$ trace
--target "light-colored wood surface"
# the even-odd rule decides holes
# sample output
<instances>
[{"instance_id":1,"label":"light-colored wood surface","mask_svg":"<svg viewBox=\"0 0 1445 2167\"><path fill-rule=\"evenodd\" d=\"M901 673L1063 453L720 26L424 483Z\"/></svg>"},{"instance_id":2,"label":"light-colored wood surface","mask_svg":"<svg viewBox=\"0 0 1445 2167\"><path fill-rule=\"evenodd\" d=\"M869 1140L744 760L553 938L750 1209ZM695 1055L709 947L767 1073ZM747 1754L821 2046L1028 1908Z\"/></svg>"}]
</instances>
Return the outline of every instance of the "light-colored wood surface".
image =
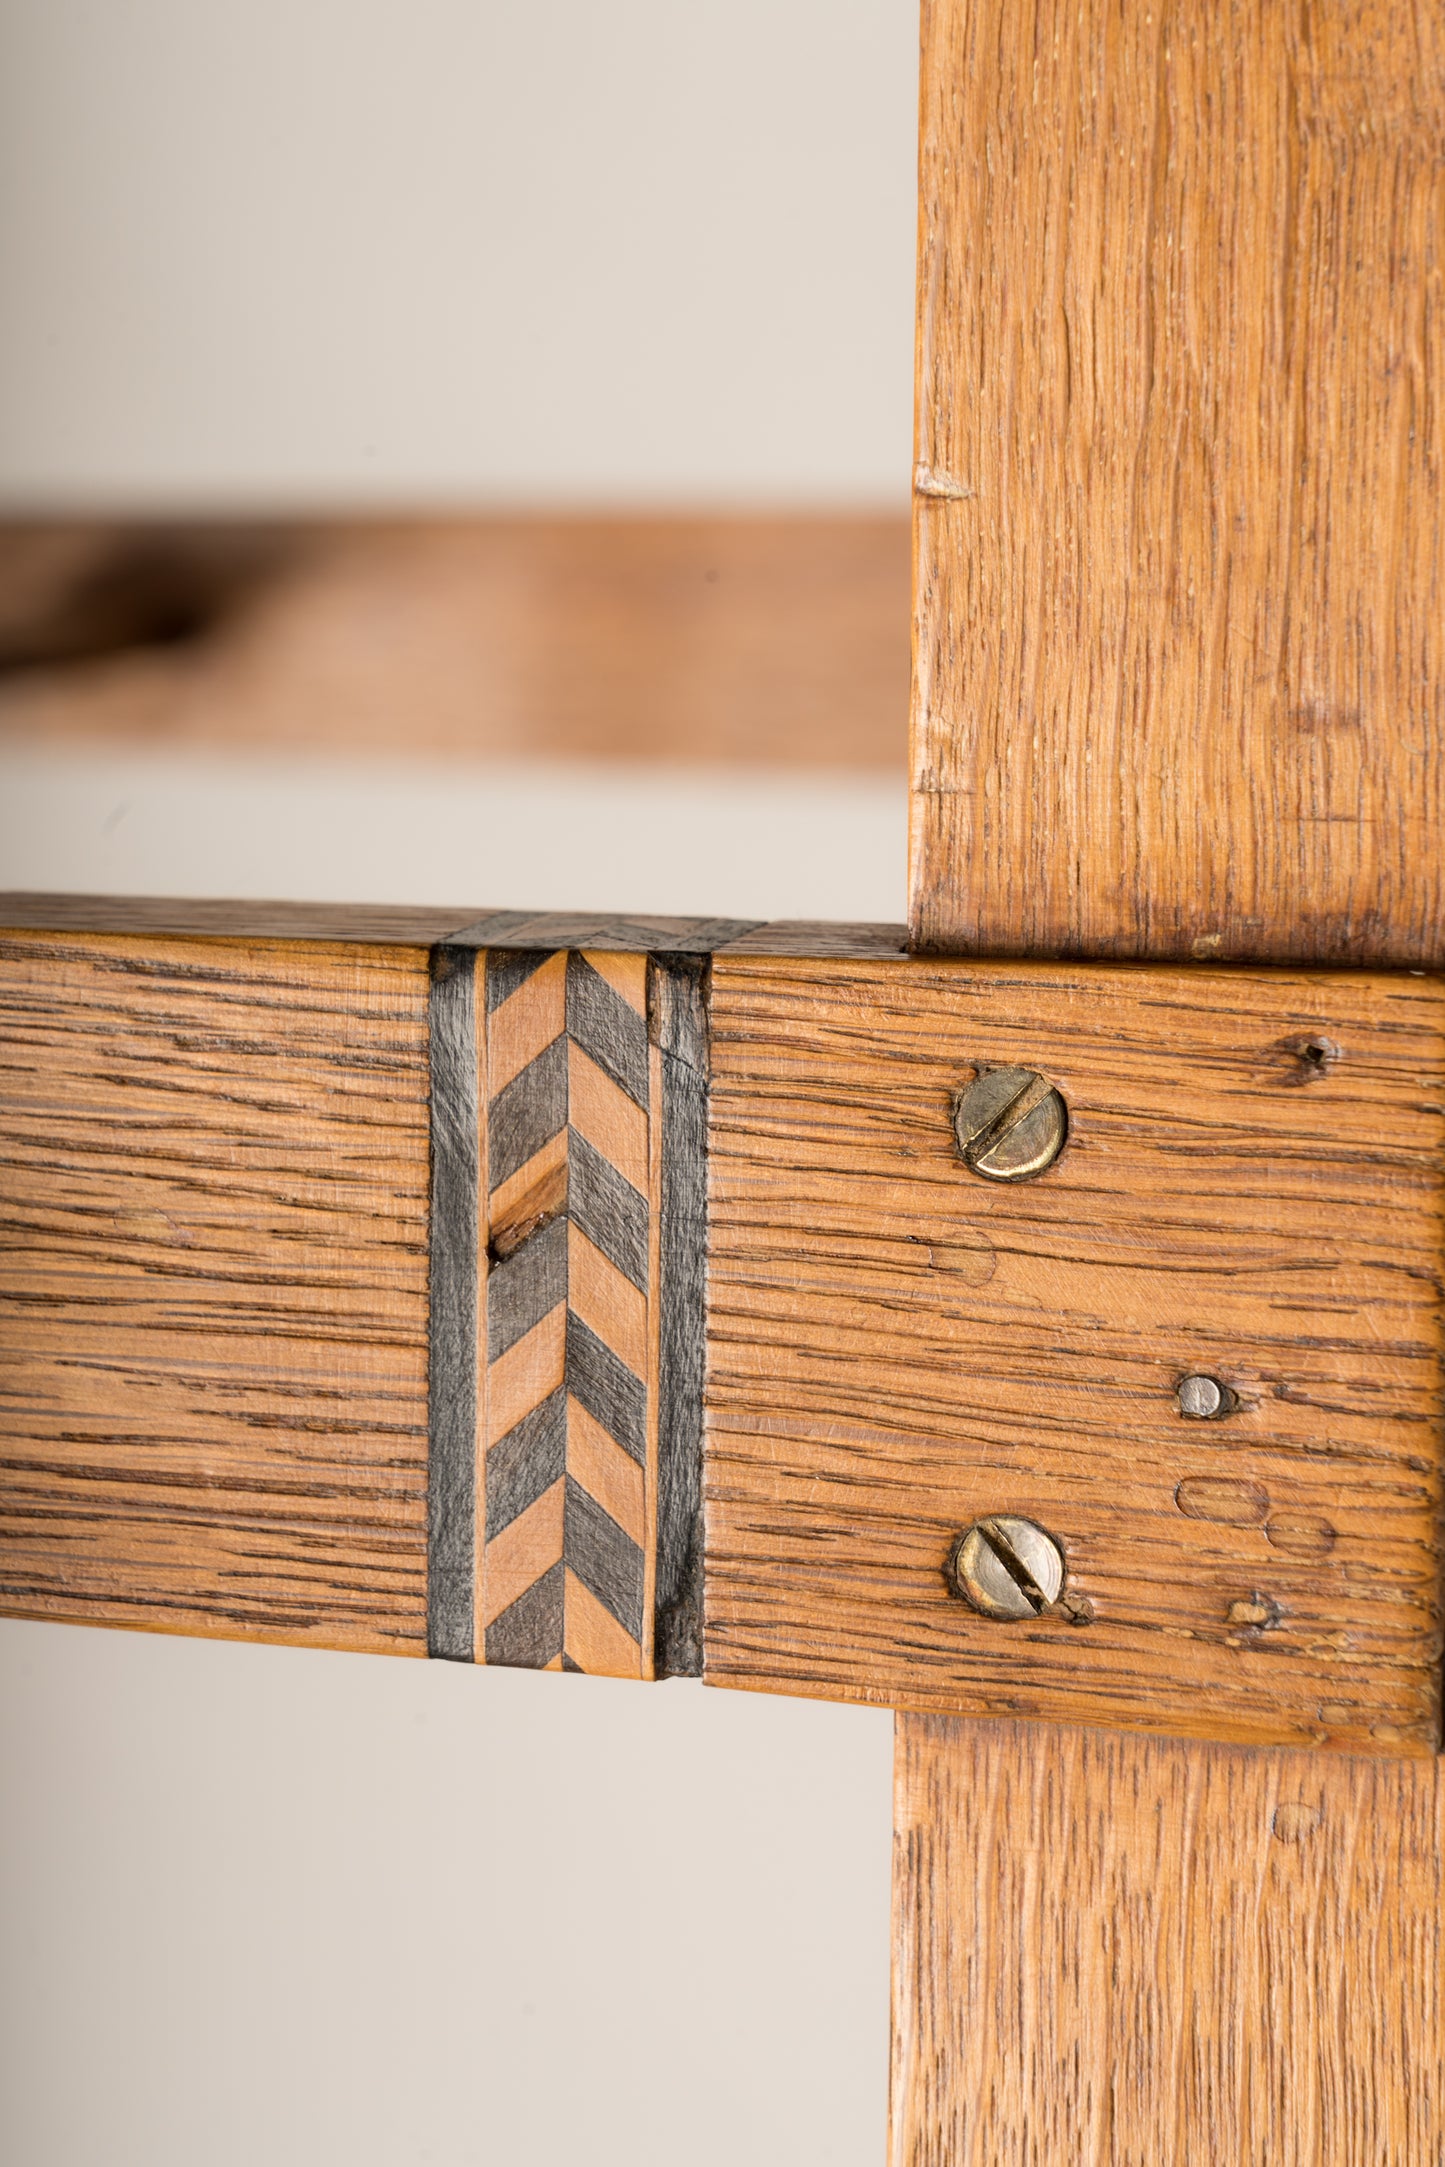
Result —
<instances>
[{"instance_id":1,"label":"light-colored wood surface","mask_svg":"<svg viewBox=\"0 0 1445 2167\"><path fill-rule=\"evenodd\" d=\"M713 960L706 1663L714 1681L968 1713L1029 1715L1224 1738L1424 1753L1438 1740L1440 1645L1442 1087L1445 1083L1445 986L1409 975L758 958L734 953ZM977 1179L960 1163L951 1126L951 1095L985 1063L1041 1070L1066 1097L1070 1141L1048 1173L1014 1187ZM942 1569L956 1534L997 1511L1036 1519L1062 1543L1076 1606L1015 1625L982 1618L947 1590ZM1202 1370L1236 1389L1240 1412L1217 1423L1183 1419L1174 1397L1180 1379Z\"/></svg>"},{"instance_id":2,"label":"light-colored wood surface","mask_svg":"<svg viewBox=\"0 0 1445 2167\"><path fill-rule=\"evenodd\" d=\"M909 547L906 516L708 516L679 517L507 517L172 527L0 526L0 742L66 745L104 740L172 749L280 748L395 755L696 762L895 771L904 764L908 691Z\"/></svg>"},{"instance_id":3,"label":"light-colored wood surface","mask_svg":"<svg viewBox=\"0 0 1445 2167\"><path fill-rule=\"evenodd\" d=\"M1440 509L1445 399L1445 14L1388 0L1326 0L1304 9L1262 0L1174 0L1124 9L1094 0L924 0L912 906L915 940L943 951L1419 964L1445 961L1445 596Z\"/></svg>"},{"instance_id":4,"label":"light-colored wood surface","mask_svg":"<svg viewBox=\"0 0 1445 2167\"><path fill-rule=\"evenodd\" d=\"M13 933L0 942L0 1605L12 1614L416 1654L426 1649L427 1275L427 966L425 949Z\"/></svg>"},{"instance_id":5,"label":"light-colored wood surface","mask_svg":"<svg viewBox=\"0 0 1445 2167\"><path fill-rule=\"evenodd\" d=\"M1042 1726L900 1717L897 1740L892 2167L1224 2167L1440 2167L1445 2134L1445 1765L1191 1745Z\"/></svg>"}]
</instances>

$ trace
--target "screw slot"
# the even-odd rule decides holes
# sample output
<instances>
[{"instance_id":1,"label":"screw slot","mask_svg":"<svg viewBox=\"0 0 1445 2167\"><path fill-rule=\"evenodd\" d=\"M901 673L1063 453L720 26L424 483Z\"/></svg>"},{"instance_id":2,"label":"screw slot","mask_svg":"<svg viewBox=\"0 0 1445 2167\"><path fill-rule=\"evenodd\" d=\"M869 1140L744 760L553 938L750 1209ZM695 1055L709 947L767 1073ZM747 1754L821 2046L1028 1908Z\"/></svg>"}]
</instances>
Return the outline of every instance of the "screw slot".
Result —
<instances>
[{"instance_id":1,"label":"screw slot","mask_svg":"<svg viewBox=\"0 0 1445 2167\"><path fill-rule=\"evenodd\" d=\"M970 1170L984 1179L1011 1182L1034 1178L1055 1163L1069 1134L1067 1109L1059 1091L1035 1070L1009 1066L991 1067L980 1065L973 1083L955 1093L953 1119L959 1153Z\"/></svg>"},{"instance_id":2,"label":"screw slot","mask_svg":"<svg viewBox=\"0 0 1445 2167\"><path fill-rule=\"evenodd\" d=\"M950 1589L986 1617L1011 1620L1036 1617L1057 1603L1064 1583L1064 1559L1059 1545L1033 1522L1014 1515L992 1515L976 1523L955 1540L944 1570Z\"/></svg>"}]
</instances>

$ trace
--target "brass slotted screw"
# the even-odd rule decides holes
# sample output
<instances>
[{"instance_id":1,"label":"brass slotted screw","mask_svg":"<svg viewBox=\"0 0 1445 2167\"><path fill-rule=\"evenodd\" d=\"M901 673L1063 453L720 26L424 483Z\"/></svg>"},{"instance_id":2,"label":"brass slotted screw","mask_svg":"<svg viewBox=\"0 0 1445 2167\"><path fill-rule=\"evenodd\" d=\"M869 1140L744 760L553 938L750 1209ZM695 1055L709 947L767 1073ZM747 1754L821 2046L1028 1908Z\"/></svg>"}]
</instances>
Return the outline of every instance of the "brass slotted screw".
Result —
<instances>
[{"instance_id":1,"label":"brass slotted screw","mask_svg":"<svg viewBox=\"0 0 1445 2167\"><path fill-rule=\"evenodd\" d=\"M980 1069L974 1082L955 1094L953 1120L959 1151L969 1169L983 1178L1004 1182L1024 1181L1043 1172L1057 1159L1068 1135L1068 1115L1062 1095L1044 1076L1030 1069L1006 1066Z\"/></svg>"},{"instance_id":2,"label":"brass slotted screw","mask_svg":"<svg viewBox=\"0 0 1445 2167\"><path fill-rule=\"evenodd\" d=\"M1064 1559L1058 1544L1034 1522L1014 1515L991 1515L977 1522L955 1540L945 1570L950 1587L985 1617L1010 1620L1035 1617L1058 1601L1064 1578Z\"/></svg>"}]
</instances>

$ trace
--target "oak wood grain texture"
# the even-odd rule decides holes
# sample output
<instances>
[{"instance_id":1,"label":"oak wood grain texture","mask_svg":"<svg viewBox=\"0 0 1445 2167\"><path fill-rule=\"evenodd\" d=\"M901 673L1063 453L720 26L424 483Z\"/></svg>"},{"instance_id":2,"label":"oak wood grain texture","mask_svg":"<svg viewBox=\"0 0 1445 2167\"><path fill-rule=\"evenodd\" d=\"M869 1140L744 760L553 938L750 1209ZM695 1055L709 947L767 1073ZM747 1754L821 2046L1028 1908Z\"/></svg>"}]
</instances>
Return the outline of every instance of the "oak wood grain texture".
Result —
<instances>
[{"instance_id":1,"label":"oak wood grain texture","mask_svg":"<svg viewBox=\"0 0 1445 2167\"><path fill-rule=\"evenodd\" d=\"M897 1730L892 2167L1050 2167L1073 2161L1120 2167L1191 2167L1200 2162L1268 2162L1270 2167L1439 2167L1445 2130L1445 1765L1215 1747L1043 1726L905 1716Z\"/></svg>"},{"instance_id":2,"label":"oak wood grain texture","mask_svg":"<svg viewBox=\"0 0 1445 2167\"><path fill-rule=\"evenodd\" d=\"M706 1662L714 1681L956 1712L1032 1715L1214 1737L1426 1753L1438 1740L1441 1576L1440 1288L1445 987L1423 976L719 957L713 958ZM977 1179L959 1163L950 1097L984 1063L1040 1069L1065 1095L1071 1132L1062 1158L1041 1178L1012 1187ZM942 1568L955 1535L991 1511L1037 1519L1064 1545L1071 1605L1016 1625L984 1619L947 1591ZM1242 1407L1226 1421L1186 1422L1174 1398L1181 1377L1202 1369L1235 1388Z\"/></svg>"},{"instance_id":3,"label":"oak wood grain texture","mask_svg":"<svg viewBox=\"0 0 1445 2167\"><path fill-rule=\"evenodd\" d=\"M425 949L16 932L0 942L0 1608L32 1616L419 1654L426 1648L427 1294L427 961Z\"/></svg>"},{"instance_id":4,"label":"oak wood grain texture","mask_svg":"<svg viewBox=\"0 0 1445 2167\"><path fill-rule=\"evenodd\" d=\"M926 950L1438 965L1445 957L1445 613L1440 506L1445 375L1445 15L1383 0L1171 0L1127 10L1095 0L924 0L918 351L912 929Z\"/></svg>"},{"instance_id":5,"label":"oak wood grain texture","mask_svg":"<svg viewBox=\"0 0 1445 2167\"><path fill-rule=\"evenodd\" d=\"M897 771L906 756L910 552L906 516L840 515L506 517L333 522L88 525L14 521L0 529L0 740L59 743L103 739L178 747L290 746L411 755L654 760Z\"/></svg>"}]
</instances>

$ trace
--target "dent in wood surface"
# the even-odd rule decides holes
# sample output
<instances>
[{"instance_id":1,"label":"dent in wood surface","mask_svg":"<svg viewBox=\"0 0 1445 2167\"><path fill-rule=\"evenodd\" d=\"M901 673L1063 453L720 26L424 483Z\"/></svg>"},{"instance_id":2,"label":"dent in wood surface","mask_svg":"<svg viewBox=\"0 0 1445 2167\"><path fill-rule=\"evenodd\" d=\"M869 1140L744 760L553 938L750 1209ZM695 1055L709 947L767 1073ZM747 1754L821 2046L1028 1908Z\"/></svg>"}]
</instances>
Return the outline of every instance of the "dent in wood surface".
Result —
<instances>
[{"instance_id":1,"label":"dent in wood surface","mask_svg":"<svg viewBox=\"0 0 1445 2167\"><path fill-rule=\"evenodd\" d=\"M960 1712L1036 1715L1192 1735L1426 1753L1438 1740L1440 1667L1442 1084L1445 1080L1445 987L1413 976L721 957L713 958L706 1644L714 1681ZM1070 1141L1049 1173L1016 1186L974 1179L954 1148L951 1096L981 1063L1037 1068L1065 1095ZM1064 1547L1067 1602L1038 1619L1007 1625L980 1617L948 1592L943 1567L957 1534L992 1512L1034 1518ZM1202 1370L1238 1394L1239 1411L1216 1423L1184 1420L1176 1388Z\"/></svg>"},{"instance_id":2,"label":"dent in wood surface","mask_svg":"<svg viewBox=\"0 0 1445 2167\"><path fill-rule=\"evenodd\" d=\"M1439 1760L1387 1762L1170 1742L1040 1726L903 1716L897 1727L891 2167L1051 2167L1082 2160L1117 2167L1192 2167L1195 2162L1268 2162L1270 2167L1439 2167L1445 2118L1445 1775Z\"/></svg>"},{"instance_id":3,"label":"dent in wood surface","mask_svg":"<svg viewBox=\"0 0 1445 2167\"><path fill-rule=\"evenodd\" d=\"M426 1638L427 979L425 950L30 933L0 940L0 1605L31 1616L420 1654Z\"/></svg>"},{"instance_id":4,"label":"dent in wood surface","mask_svg":"<svg viewBox=\"0 0 1445 2167\"><path fill-rule=\"evenodd\" d=\"M1127 10L1094 0L925 0L918 343L912 927L920 948L980 953L1423 964L1445 961L1445 662L1440 499L1445 378L1441 237L1445 232L1445 21L1439 9L1365 0L1300 9L1261 0L1174 0Z\"/></svg>"}]
</instances>

